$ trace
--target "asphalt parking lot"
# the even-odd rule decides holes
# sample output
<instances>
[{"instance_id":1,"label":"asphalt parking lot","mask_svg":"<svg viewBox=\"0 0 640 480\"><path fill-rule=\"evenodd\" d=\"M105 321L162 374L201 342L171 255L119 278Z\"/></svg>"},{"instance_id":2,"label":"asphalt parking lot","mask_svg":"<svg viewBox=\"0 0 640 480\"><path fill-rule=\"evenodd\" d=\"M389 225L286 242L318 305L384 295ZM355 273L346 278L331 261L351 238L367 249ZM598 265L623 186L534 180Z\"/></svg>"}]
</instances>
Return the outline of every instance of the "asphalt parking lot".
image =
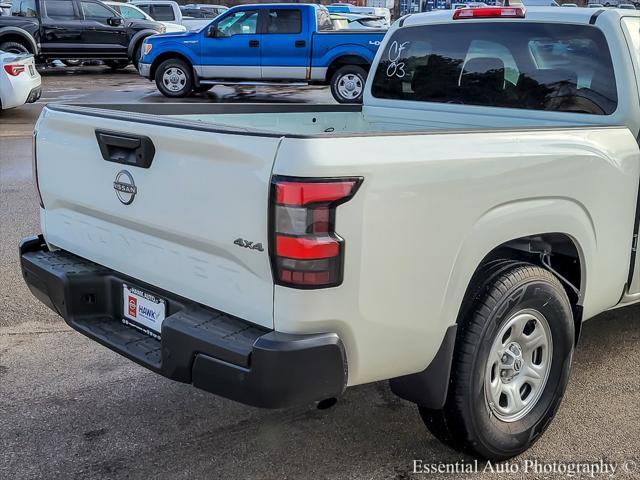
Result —
<instances>
[{"instance_id":1,"label":"asphalt parking lot","mask_svg":"<svg viewBox=\"0 0 640 480\"><path fill-rule=\"evenodd\" d=\"M62 320L34 299L22 281L16 248L20 238L39 232L36 194L31 179L31 144L29 133L45 101L100 102L164 101L152 85L131 72L105 75L99 66L70 73L54 70L43 77L45 93L40 103L0 114L0 479L45 478L378 479L435 478L439 476L412 474L413 462L472 462L469 458L445 448L425 430L414 406L393 396L385 382L351 388L332 410L319 411L312 405L292 409L271 411L246 407L159 377L72 331ZM586 323L574 361L572 378L563 405L548 432L529 452L509 463L521 468L506 478L568 478L557 474L523 473L522 466L527 459L549 464L556 462L613 462L619 467L614 477L601 475L594 478L640 478L640 306L606 313ZM331 102L327 89L287 88L284 95L267 87L217 88L210 94L187 101L273 101L278 94L278 100ZM445 478L495 478L497 474L489 470L479 474L461 474Z\"/></svg>"}]
</instances>

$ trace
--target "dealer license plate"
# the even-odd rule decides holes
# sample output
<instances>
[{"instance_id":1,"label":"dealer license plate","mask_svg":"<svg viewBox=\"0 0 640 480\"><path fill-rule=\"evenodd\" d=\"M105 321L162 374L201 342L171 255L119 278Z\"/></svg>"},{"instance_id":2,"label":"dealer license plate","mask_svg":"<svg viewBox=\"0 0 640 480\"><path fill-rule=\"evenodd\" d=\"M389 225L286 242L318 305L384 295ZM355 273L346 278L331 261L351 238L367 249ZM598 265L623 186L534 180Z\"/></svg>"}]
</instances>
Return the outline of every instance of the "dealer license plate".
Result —
<instances>
[{"instance_id":1,"label":"dealer license plate","mask_svg":"<svg viewBox=\"0 0 640 480\"><path fill-rule=\"evenodd\" d=\"M166 301L141 289L123 284L123 323L131 326L155 338L160 338L161 327L166 315Z\"/></svg>"}]
</instances>

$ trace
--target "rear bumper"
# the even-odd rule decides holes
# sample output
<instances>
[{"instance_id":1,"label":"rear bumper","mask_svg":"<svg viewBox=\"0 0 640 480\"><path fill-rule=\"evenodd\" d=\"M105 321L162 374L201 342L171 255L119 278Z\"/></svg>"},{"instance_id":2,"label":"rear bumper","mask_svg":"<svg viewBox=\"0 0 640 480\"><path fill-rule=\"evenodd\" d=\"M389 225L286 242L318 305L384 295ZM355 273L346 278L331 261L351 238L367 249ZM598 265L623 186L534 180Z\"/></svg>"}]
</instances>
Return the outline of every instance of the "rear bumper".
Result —
<instances>
[{"instance_id":1,"label":"rear bumper","mask_svg":"<svg viewBox=\"0 0 640 480\"><path fill-rule=\"evenodd\" d=\"M64 251L49 251L40 235L24 239L20 246L21 267L24 279L34 295L62 317L75 330L147 368L168 378L193 385L204 390L250 405L269 408L285 407L339 396L345 389L347 377L345 353L341 342L335 333L303 335L286 334L269 330L166 292ZM137 286L165 299L167 303L167 316L162 325L160 341L122 323L122 283Z\"/></svg>"}]
</instances>

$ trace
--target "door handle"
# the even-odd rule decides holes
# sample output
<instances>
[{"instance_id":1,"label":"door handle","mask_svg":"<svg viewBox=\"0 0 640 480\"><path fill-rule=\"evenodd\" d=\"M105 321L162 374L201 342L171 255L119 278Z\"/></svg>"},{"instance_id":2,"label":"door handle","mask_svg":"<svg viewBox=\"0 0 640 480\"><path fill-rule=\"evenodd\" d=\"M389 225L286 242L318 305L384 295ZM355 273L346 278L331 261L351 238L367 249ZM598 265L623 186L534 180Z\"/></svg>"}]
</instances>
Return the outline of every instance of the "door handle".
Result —
<instances>
[{"instance_id":1,"label":"door handle","mask_svg":"<svg viewBox=\"0 0 640 480\"><path fill-rule=\"evenodd\" d=\"M295 47L298 48L304 48L306 45L306 41L302 40L299 40L295 41Z\"/></svg>"},{"instance_id":2,"label":"door handle","mask_svg":"<svg viewBox=\"0 0 640 480\"><path fill-rule=\"evenodd\" d=\"M250 48L254 48L259 47L259 41L257 40L250 40L249 42L249 46Z\"/></svg>"},{"instance_id":3,"label":"door handle","mask_svg":"<svg viewBox=\"0 0 640 480\"><path fill-rule=\"evenodd\" d=\"M100 130L96 130L95 132L98 145L104 160L117 163L144 168L149 168L153 160L155 153L155 147L150 137L127 134L118 132Z\"/></svg>"}]
</instances>

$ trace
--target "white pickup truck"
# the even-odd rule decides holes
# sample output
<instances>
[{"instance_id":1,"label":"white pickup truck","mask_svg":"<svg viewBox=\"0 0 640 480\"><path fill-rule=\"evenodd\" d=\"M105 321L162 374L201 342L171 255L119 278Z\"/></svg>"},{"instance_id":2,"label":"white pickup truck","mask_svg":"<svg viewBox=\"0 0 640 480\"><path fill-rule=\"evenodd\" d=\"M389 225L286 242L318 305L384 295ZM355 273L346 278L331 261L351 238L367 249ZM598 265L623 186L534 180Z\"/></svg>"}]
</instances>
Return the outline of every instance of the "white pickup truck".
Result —
<instances>
[{"instance_id":1,"label":"white pickup truck","mask_svg":"<svg viewBox=\"0 0 640 480\"><path fill-rule=\"evenodd\" d=\"M640 11L492 7L412 15L396 21L384 39L368 78L363 106L154 104L91 107L49 104L35 129L35 175L41 199L41 235L24 240L20 247L23 275L32 292L81 333L159 374L241 402L262 407L282 407L319 401L326 406L349 386L389 379L393 392L418 405L423 420L434 435L456 448L485 458L504 459L521 453L540 437L557 411L568 381L572 357L582 322L606 310L640 301L640 271L637 252L640 151L637 140L640 125Z\"/></svg>"}]
</instances>

